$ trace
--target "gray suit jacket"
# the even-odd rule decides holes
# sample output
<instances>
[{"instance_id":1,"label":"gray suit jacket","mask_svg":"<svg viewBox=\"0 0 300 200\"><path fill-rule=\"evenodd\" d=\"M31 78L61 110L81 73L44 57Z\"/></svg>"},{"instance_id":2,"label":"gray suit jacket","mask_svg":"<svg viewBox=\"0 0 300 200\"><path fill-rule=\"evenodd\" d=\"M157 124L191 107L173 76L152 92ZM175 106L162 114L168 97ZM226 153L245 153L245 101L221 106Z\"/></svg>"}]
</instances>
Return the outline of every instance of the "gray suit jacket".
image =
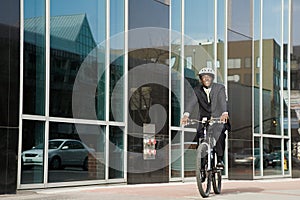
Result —
<instances>
[{"instance_id":1,"label":"gray suit jacket","mask_svg":"<svg viewBox=\"0 0 300 200\"><path fill-rule=\"evenodd\" d=\"M204 91L203 87L199 82L199 85L194 88L195 97L191 98L190 102L187 103L186 107L185 112L192 113L196 110L198 110L198 118L201 119L204 117L219 117L223 114L221 113L227 112L227 105L225 89L224 85L218 83L214 83L211 85L210 98L210 104L208 101L206 93Z\"/></svg>"}]
</instances>

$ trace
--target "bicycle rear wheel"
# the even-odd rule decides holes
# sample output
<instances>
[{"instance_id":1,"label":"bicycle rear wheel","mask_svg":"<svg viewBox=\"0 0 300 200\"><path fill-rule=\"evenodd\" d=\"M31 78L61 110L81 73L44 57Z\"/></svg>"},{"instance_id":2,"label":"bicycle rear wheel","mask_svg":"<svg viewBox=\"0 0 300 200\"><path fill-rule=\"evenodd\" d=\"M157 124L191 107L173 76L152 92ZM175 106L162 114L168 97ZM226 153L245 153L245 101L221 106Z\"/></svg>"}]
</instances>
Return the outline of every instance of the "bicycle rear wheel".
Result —
<instances>
[{"instance_id":1,"label":"bicycle rear wheel","mask_svg":"<svg viewBox=\"0 0 300 200\"><path fill-rule=\"evenodd\" d=\"M208 149L206 144L200 144L198 147L197 151L196 164L196 177L198 189L202 197L208 197L211 189L211 171L207 171L207 159Z\"/></svg>"},{"instance_id":2,"label":"bicycle rear wheel","mask_svg":"<svg viewBox=\"0 0 300 200\"><path fill-rule=\"evenodd\" d=\"M222 179L222 175L221 170L219 170L215 171L212 175L212 179L213 189L215 194L219 194L221 193Z\"/></svg>"}]
</instances>

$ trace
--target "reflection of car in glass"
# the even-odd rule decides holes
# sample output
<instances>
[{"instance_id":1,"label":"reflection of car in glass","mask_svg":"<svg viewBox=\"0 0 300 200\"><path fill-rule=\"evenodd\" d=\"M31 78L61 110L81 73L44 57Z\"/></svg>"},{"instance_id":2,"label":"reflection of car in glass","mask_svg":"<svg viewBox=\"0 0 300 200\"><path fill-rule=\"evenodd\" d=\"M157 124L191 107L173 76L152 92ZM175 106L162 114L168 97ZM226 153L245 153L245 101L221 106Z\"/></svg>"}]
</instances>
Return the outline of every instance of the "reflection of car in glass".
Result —
<instances>
[{"instance_id":1,"label":"reflection of car in glass","mask_svg":"<svg viewBox=\"0 0 300 200\"><path fill-rule=\"evenodd\" d=\"M272 159L272 165L273 167L277 166L281 166L281 152L272 152L271 154L273 158Z\"/></svg>"},{"instance_id":2,"label":"reflection of car in glass","mask_svg":"<svg viewBox=\"0 0 300 200\"><path fill-rule=\"evenodd\" d=\"M281 166L281 151L276 151L271 153L272 157L272 165L273 167L280 166ZM285 151L284 154L284 160L286 163L287 166L288 164L288 158L287 160L288 156L288 151Z\"/></svg>"},{"instance_id":3,"label":"reflection of car in glass","mask_svg":"<svg viewBox=\"0 0 300 200\"><path fill-rule=\"evenodd\" d=\"M93 154L95 150L88 147L79 140L67 139L55 139L49 140L48 153L48 160L50 169L58 169L62 168L66 166L79 166L86 170L88 169L88 156L89 152ZM41 144L29 150L24 151L22 154L22 163L24 166L43 165L43 158L44 146L45 145Z\"/></svg>"},{"instance_id":4,"label":"reflection of car in glass","mask_svg":"<svg viewBox=\"0 0 300 200\"><path fill-rule=\"evenodd\" d=\"M254 165L257 169L260 165L260 150L259 148L255 148L254 151L254 156L251 148L246 148L239 152L234 154L234 158L233 160L236 165L250 165L254 160ZM270 165L272 165L272 159L269 157L272 155L267 154L264 150L263 155L263 167L265 168Z\"/></svg>"}]
</instances>

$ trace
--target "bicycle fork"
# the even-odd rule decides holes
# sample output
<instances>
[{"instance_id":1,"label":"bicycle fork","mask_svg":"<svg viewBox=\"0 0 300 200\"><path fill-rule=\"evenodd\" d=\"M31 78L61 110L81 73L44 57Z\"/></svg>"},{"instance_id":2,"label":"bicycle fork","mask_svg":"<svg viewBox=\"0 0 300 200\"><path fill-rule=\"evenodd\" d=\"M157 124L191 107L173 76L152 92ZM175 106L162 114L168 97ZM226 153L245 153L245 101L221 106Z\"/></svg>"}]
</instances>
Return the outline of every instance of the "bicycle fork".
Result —
<instances>
[{"instance_id":1,"label":"bicycle fork","mask_svg":"<svg viewBox=\"0 0 300 200\"><path fill-rule=\"evenodd\" d=\"M212 156L211 158L212 154L212 151L211 153L212 149L210 143L210 138L208 138L208 143L207 147L208 145L207 152L207 160L208 158L207 163L207 171L210 171L212 169L212 165L211 160L212 162Z\"/></svg>"},{"instance_id":2,"label":"bicycle fork","mask_svg":"<svg viewBox=\"0 0 300 200\"><path fill-rule=\"evenodd\" d=\"M212 154L213 156L212 152L213 150L211 146L211 140L210 142L211 138L209 136L208 139L206 133L207 131L205 127L204 130L204 140L206 140L207 151L206 154L203 159L205 159L205 158L207 154L207 171L211 171L212 169L212 158L213 160ZM199 145L200 143L202 141L199 141Z\"/></svg>"}]
</instances>

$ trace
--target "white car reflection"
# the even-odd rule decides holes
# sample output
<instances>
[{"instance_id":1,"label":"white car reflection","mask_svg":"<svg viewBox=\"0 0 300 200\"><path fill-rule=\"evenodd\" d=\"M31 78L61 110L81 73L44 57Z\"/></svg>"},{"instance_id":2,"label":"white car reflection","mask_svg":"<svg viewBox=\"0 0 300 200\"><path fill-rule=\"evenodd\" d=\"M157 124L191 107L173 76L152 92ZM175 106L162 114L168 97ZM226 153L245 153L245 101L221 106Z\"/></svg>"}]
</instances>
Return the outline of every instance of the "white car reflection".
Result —
<instances>
[{"instance_id":1,"label":"white car reflection","mask_svg":"<svg viewBox=\"0 0 300 200\"><path fill-rule=\"evenodd\" d=\"M88 169L88 158L89 154L94 156L95 149L90 148L79 140L67 139L55 139L49 140L48 153L48 160L50 169L61 169L67 166L79 166L86 170ZM22 164L25 166L43 165L43 158L44 146L45 145L41 144L29 150L24 151L22 154Z\"/></svg>"},{"instance_id":2,"label":"white car reflection","mask_svg":"<svg viewBox=\"0 0 300 200\"><path fill-rule=\"evenodd\" d=\"M255 168L259 168L260 164L260 150L259 148L255 148L254 151L254 156L253 154L253 150L250 148L246 148L239 152L234 154L234 160L233 160L235 165L243 165L248 166L254 164ZM272 164L272 162L271 155L266 153L267 152L263 151L263 167L265 168Z\"/></svg>"}]
</instances>

